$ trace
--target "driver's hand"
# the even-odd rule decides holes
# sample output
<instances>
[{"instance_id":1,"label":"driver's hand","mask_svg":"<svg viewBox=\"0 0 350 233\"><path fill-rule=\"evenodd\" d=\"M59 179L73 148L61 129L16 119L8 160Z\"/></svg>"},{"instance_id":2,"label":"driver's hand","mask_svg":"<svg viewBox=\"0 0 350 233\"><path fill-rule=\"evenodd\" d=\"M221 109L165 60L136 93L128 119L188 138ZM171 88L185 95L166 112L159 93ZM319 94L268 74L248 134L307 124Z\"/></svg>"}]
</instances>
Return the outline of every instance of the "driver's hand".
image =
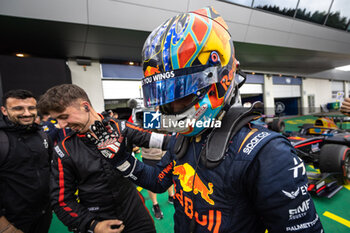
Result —
<instances>
[{"instance_id":1,"label":"driver's hand","mask_svg":"<svg viewBox=\"0 0 350 233\"><path fill-rule=\"evenodd\" d=\"M121 154L123 154L124 146L125 148L124 136L119 132L113 129L110 125L104 126L102 122L98 121L94 121L96 122L92 125L90 127L91 132L95 134L96 137L95 137L89 133L86 134L87 138L91 140L96 145L98 149L105 158L117 161L119 159L115 156L120 153Z\"/></svg>"},{"instance_id":2,"label":"driver's hand","mask_svg":"<svg viewBox=\"0 0 350 233\"><path fill-rule=\"evenodd\" d=\"M94 233L118 233L122 232L125 227L123 224L123 222L117 219L113 219L115 220L105 220L97 223L97 224L94 230Z\"/></svg>"},{"instance_id":3,"label":"driver's hand","mask_svg":"<svg viewBox=\"0 0 350 233\"><path fill-rule=\"evenodd\" d=\"M87 138L91 140L97 147L105 159L106 159L126 177L130 176L132 179L136 180L137 178L132 175L133 169L135 168L136 158L126 151L126 139L122 134L123 130L121 125L118 125L120 131L117 131L109 125L103 125L103 123L99 121L94 121L96 122L92 125L90 127L91 132L95 134L96 137L89 133L86 134Z\"/></svg>"},{"instance_id":4,"label":"driver's hand","mask_svg":"<svg viewBox=\"0 0 350 233\"><path fill-rule=\"evenodd\" d=\"M345 98L343 102L342 103L340 110L342 113L348 116L350 116L350 98Z\"/></svg>"}]
</instances>

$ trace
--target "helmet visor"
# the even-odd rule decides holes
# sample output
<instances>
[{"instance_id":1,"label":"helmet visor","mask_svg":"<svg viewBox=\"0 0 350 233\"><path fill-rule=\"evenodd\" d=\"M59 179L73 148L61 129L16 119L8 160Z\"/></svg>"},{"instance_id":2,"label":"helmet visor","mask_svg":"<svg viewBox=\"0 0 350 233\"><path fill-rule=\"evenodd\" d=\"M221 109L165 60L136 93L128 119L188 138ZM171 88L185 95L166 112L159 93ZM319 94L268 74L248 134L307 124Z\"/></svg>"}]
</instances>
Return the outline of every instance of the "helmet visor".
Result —
<instances>
[{"instance_id":1,"label":"helmet visor","mask_svg":"<svg viewBox=\"0 0 350 233\"><path fill-rule=\"evenodd\" d=\"M174 70L171 71L153 75L145 78L142 81L142 85L144 101L146 107L150 107L167 104L176 100L182 98L191 94L196 94L200 90L210 85L218 82L218 72L217 74L218 66L212 66L204 65L202 66L197 66Z\"/></svg>"}]
</instances>

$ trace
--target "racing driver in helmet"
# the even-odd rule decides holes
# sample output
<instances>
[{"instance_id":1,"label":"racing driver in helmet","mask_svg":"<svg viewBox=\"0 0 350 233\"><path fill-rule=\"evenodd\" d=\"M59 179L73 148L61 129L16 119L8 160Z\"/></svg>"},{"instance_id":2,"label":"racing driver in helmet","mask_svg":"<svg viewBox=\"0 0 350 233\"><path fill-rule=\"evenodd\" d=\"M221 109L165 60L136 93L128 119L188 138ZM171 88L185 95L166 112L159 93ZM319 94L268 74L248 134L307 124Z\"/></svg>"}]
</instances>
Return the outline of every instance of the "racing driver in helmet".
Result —
<instances>
[{"instance_id":1,"label":"racing driver in helmet","mask_svg":"<svg viewBox=\"0 0 350 233\"><path fill-rule=\"evenodd\" d=\"M156 167L147 166L129 154L120 152L124 144L111 139L116 135L93 125L91 128L99 138L98 148L102 153L123 175L142 187L157 193L165 192L173 183L175 188L174 205L175 209L174 220L175 232L213 232L262 233L303 232L324 232L313 202L307 190L307 179L304 165L287 139L279 134L249 122L257 116L253 107L249 111L234 107L239 96L238 92L239 82L236 74L238 62L235 57L234 48L228 28L222 17L211 6L199 10L178 15L163 23L150 34L144 45L143 52L143 62L144 78L142 82L145 107L160 106L160 112L153 113L151 121L158 127L156 120L160 119L163 130L169 130L173 133L167 152Z\"/></svg>"}]
</instances>

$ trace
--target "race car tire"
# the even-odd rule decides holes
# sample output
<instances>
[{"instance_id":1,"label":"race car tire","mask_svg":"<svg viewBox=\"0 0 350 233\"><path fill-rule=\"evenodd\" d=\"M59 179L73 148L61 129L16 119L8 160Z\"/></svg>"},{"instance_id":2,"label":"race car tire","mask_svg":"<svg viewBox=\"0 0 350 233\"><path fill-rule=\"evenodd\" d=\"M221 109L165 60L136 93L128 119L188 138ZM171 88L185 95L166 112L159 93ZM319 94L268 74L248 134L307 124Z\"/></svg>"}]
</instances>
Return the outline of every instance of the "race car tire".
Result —
<instances>
[{"instance_id":1,"label":"race car tire","mask_svg":"<svg viewBox=\"0 0 350 233\"><path fill-rule=\"evenodd\" d=\"M343 161L343 172L344 180L345 184L350 184L350 153L347 153L345 156L344 160Z\"/></svg>"},{"instance_id":2,"label":"race car tire","mask_svg":"<svg viewBox=\"0 0 350 233\"><path fill-rule=\"evenodd\" d=\"M285 128L285 122L284 124L283 120L279 119L273 119L273 120L270 126L272 128L270 129L276 132L283 132Z\"/></svg>"},{"instance_id":3,"label":"race car tire","mask_svg":"<svg viewBox=\"0 0 350 233\"><path fill-rule=\"evenodd\" d=\"M319 166L321 172L334 172L341 173L343 176L346 183L350 183L350 148L344 145L332 144L325 144L321 149L320 155Z\"/></svg>"}]
</instances>

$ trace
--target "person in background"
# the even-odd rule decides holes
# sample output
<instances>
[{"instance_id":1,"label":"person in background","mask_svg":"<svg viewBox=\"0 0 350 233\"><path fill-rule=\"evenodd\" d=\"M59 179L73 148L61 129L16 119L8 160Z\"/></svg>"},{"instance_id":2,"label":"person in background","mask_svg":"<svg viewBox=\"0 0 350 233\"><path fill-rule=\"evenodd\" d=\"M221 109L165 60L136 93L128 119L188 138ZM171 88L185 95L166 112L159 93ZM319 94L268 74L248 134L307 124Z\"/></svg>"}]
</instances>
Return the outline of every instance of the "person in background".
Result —
<instances>
[{"instance_id":1,"label":"person in background","mask_svg":"<svg viewBox=\"0 0 350 233\"><path fill-rule=\"evenodd\" d=\"M35 123L39 125L41 124L42 120L42 115L39 113L38 113L35 119L34 123Z\"/></svg>"},{"instance_id":2,"label":"person in background","mask_svg":"<svg viewBox=\"0 0 350 233\"><path fill-rule=\"evenodd\" d=\"M37 124L33 122L37 116L37 102L34 96L30 91L24 90L12 90L4 94L1 109L3 115L0 120L0 139L1 143L0 152L0 232L3 233L47 233L51 224L52 214L49 199L49 180L50 172L49 167L52 150L52 144L46 134L41 131L41 127Z\"/></svg>"},{"instance_id":3,"label":"person in background","mask_svg":"<svg viewBox=\"0 0 350 233\"><path fill-rule=\"evenodd\" d=\"M106 110L102 112L101 115L105 118L113 118L113 111L111 110L106 111L108 110Z\"/></svg>"},{"instance_id":4,"label":"person in background","mask_svg":"<svg viewBox=\"0 0 350 233\"><path fill-rule=\"evenodd\" d=\"M156 148L142 148L142 162L148 165L152 166L156 166L166 152ZM163 213L161 210L157 200L157 194L152 192L153 191L148 190L148 193L153 205L152 210L156 219L162 219L163 217ZM173 205L174 195L173 186L171 186L168 190L168 202Z\"/></svg>"},{"instance_id":5,"label":"person in background","mask_svg":"<svg viewBox=\"0 0 350 233\"><path fill-rule=\"evenodd\" d=\"M341 105L340 109L340 113L341 112L346 115L349 116L350 116L350 98L346 97L348 98L344 98L344 100Z\"/></svg>"},{"instance_id":6,"label":"person in background","mask_svg":"<svg viewBox=\"0 0 350 233\"><path fill-rule=\"evenodd\" d=\"M112 110L108 110L108 117L113 118L114 115Z\"/></svg>"},{"instance_id":7,"label":"person in background","mask_svg":"<svg viewBox=\"0 0 350 233\"><path fill-rule=\"evenodd\" d=\"M144 201L134 184L125 178L109 163L101 157L100 153L107 155L108 151L100 152L97 148L107 148L113 142L113 150L117 151L121 145L114 137L103 138L104 143L96 143L96 135L91 133L91 125L98 128L108 127L110 132L114 130L119 135L123 134L128 142L125 150L130 152L132 143L147 147L156 147L161 148L166 147L168 139L162 135L148 132L124 121L109 118L105 119L93 109L87 93L81 88L72 84L64 84L50 88L39 100L38 107L41 112L47 112L56 119L61 127L70 127L74 132L68 136L55 147L52 160L50 184L51 192L51 204L57 216L71 231L78 232L111 233L123 232L142 233L155 233L155 228L153 220L145 206ZM78 189L79 203L76 195Z\"/></svg>"},{"instance_id":8,"label":"person in background","mask_svg":"<svg viewBox=\"0 0 350 233\"><path fill-rule=\"evenodd\" d=\"M108 112L105 110L101 112L101 115L105 118L109 117L108 116Z\"/></svg>"},{"instance_id":9,"label":"person in background","mask_svg":"<svg viewBox=\"0 0 350 233\"><path fill-rule=\"evenodd\" d=\"M113 118L118 119L119 116L117 112L113 112Z\"/></svg>"}]
</instances>

